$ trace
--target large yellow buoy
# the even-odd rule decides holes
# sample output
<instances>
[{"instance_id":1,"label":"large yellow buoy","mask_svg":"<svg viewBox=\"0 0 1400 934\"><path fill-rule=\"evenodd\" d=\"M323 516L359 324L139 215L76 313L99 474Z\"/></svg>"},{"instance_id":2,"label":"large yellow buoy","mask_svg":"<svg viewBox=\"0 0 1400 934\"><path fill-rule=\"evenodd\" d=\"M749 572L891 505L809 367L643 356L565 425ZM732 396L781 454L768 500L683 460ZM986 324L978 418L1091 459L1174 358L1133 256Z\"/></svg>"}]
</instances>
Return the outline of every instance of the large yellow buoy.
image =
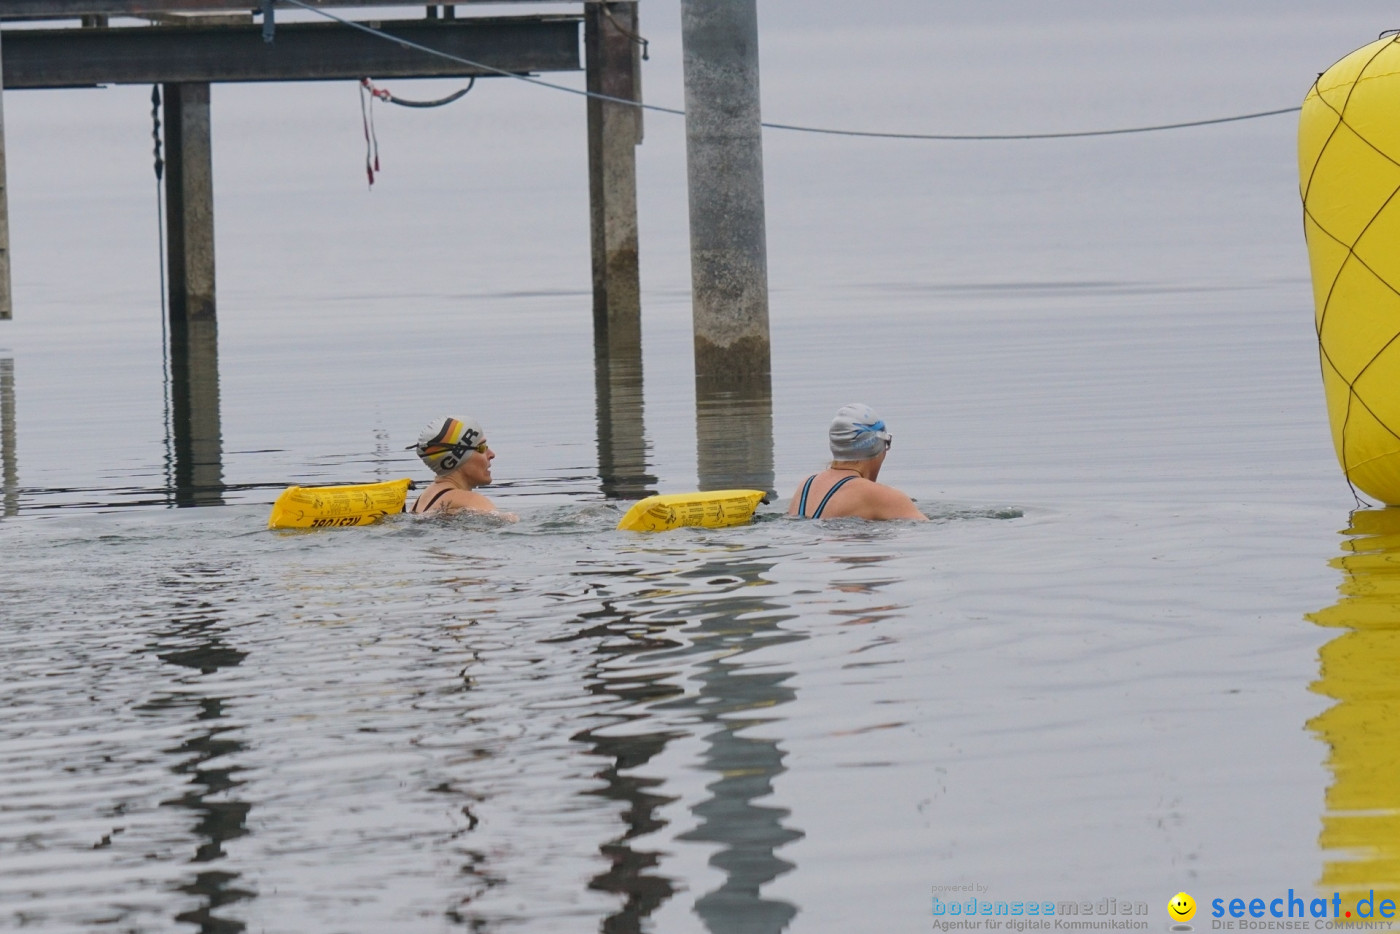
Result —
<instances>
[{"instance_id":1,"label":"large yellow buoy","mask_svg":"<svg viewBox=\"0 0 1400 934\"><path fill-rule=\"evenodd\" d=\"M1311 268L1322 373L1334 445L1344 473L1353 487L1388 504L1400 505L1400 37L1388 36L1351 53L1320 75L1303 102L1299 130L1299 167L1305 231Z\"/></svg>"}]
</instances>

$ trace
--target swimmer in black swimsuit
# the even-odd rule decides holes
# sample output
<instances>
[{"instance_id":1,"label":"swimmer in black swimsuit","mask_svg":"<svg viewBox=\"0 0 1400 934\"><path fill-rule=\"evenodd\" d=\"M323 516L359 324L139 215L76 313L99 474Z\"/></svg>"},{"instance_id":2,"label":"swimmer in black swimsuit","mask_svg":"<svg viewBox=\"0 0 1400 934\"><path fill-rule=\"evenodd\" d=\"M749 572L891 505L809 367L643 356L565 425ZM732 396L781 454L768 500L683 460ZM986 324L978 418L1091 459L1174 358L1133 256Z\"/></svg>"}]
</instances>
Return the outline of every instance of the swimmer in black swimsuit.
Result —
<instances>
[{"instance_id":1,"label":"swimmer in black swimsuit","mask_svg":"<svg viewBox=\"0 0 1400 934\"><path fill-rule=\"evenodd\" d=\"M927 520L907 495L896 489L877 482L877 478L892 443L892 436L886 429L885 423L867 405L849 404L839 409L829 431L829 443L833 460L827 469L808 478L793 495L788 514L805 518L826 518L849 517L880 520L889 519Z\"/></svg>"},{"instance_id":2,"label":"swimmer in black swimsuit","mask_svg":"<svg viewBox=\"0 0 1400 934\"><path fill-rule=\"evenodd\" d=\"M495 504L474 489L492 483L491 463L496 456L484 438L484 433L479 423L470 418L441 417L433 420L422 431L416 444L409 446L436 475L435 480L419 495L410 512L417 514L471 511L498 514ZM515 519L508 514L498 513L504 517Z\"/></svg>"}]
</instances>

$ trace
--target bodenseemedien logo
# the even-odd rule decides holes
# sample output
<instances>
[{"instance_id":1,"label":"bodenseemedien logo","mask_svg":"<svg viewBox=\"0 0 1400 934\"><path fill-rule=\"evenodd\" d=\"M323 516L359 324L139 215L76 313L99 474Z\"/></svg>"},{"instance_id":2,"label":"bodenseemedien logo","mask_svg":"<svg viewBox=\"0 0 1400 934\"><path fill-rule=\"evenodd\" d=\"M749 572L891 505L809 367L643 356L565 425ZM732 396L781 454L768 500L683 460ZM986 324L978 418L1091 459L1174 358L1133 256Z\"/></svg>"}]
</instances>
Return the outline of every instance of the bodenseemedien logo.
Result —
<instances>
[{"instance_id":1,"label":"bodenseemedien logo","mask_svg":"<svg viewBox=\"0 0 1400 934\"><path fill-rule=\"evenodd\" d=\"M1149 926L1145 918L1149 912L1148 903L1108 898L1092 901L1014 900L978 898L944 901L936 895L933 899L933 912L936 928L941 931L963 930L1023 932L1045 930L1100 931L1110 932L1145 931Z\"/></svg>"},{"instance_id":2,"label":"bodenseemedien logo","mask_svg":"<svg viewBox=\"0 0 1400 934\"><path fill-rule=\"evenodd\" d=\"M1010 901L973 898L945 902L936 896L933 899L933 915L938 916L966 917L985 916L1051 916L1055 914L1055 903L1051 901Z\"/></svg>"}]
</instances>

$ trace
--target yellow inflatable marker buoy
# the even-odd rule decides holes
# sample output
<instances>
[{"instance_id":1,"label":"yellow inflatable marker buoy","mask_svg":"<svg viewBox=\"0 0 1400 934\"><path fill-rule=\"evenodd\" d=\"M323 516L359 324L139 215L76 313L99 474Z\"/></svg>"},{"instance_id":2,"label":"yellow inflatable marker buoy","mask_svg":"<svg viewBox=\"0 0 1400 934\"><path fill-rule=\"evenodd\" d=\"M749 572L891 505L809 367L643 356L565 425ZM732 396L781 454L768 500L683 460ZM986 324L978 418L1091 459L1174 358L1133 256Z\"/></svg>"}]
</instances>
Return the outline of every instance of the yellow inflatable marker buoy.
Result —
<instances>
[{"instance_id":1,"label":"yellow inflatable marker buoy","mask_svg":"<svg viewBox=\"0 0 1400 934\"><path fill-rule=\"evenodd\" d=\"M269 529L347 527L370 524L387 515L402 512L411 480L404 478L380 483L339 486L309 487L292 486L282 492L273 505L268 524Z\"/></svg>"},{"instance_id":2,"label":"yellow inflatable marker buoy","mask_svg":"<svg viewBox=\"0 0 1400 934\"><path fill-rule=\"evenodd\" d=\"M712 491L657 495L645 498L634 504L619 522L617 529L632 531L664 531L686 526L718 528L743 524L749 522L757 506L765 497L765 492L752 490L721 490Z\"/></svg>"},{"instance_id":3,"label":"yellow inflatable marker buoy","mask_svg":"<svg viewBox=\"0 0 1400 934\"><path fill-rule=\"evenodd\" d=\"M1343 472L1354 487L1388 504L1400 505L1400 117L1400 40L1391 35L1347 55L1319 77L1303 102L1299 128L1300 183L1315 302L1315 318L1332 438Z\"/></svg>"}]
</instances>

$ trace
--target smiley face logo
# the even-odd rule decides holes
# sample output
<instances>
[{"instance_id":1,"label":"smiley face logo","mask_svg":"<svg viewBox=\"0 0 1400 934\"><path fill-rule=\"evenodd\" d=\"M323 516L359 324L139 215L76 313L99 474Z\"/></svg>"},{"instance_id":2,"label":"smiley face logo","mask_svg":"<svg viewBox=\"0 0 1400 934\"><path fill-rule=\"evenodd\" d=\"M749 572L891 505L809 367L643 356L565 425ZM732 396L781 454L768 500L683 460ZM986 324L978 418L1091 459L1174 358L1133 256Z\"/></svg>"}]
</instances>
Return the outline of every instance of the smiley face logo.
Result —
<instances>
[{"instance_id":1,"label":"smiley face logo","mask_svg":"<svg viewBox=\"0 0 1400 934\"><path fill-rule=\"evenodd\" d=\"M1194 899L1188 893L1181 891L1172 897L1167 906L1168 913L1172 920L1179 922L1185 922L1191 920L1195 914L1196 906Z\"/></svg>"}]
</instances>

